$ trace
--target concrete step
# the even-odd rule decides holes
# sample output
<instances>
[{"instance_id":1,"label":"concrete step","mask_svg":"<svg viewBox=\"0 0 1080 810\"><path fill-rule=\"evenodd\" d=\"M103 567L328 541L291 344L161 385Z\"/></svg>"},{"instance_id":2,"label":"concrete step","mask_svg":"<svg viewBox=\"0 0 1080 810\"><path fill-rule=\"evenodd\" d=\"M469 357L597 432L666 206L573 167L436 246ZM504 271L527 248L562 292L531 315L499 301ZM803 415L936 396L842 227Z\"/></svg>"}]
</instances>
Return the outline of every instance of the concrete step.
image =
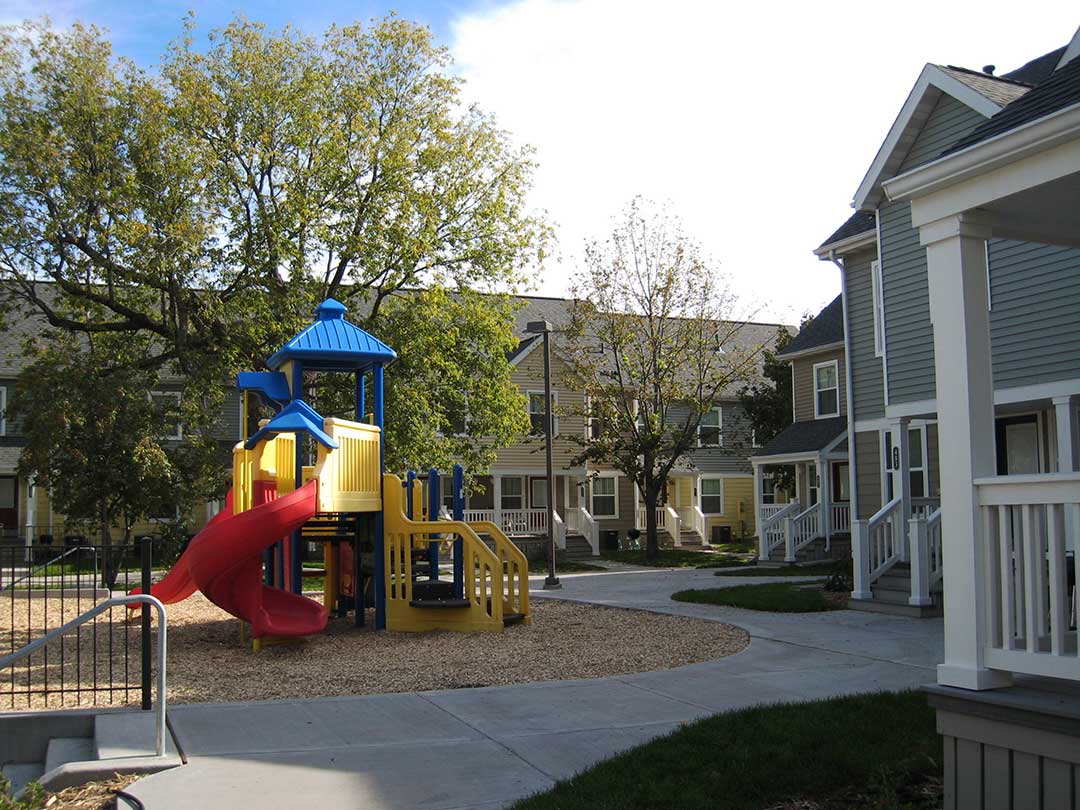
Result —
<instances>
[{"instance_id":1,"label":"concrete step","mask_svg":"<svg viewBox=\"0 0 1080 810\"><path fill-rule=\"evenodd\" d=\"M884 602L877 600L865 600L849 599L848 604L849 609L867 612L923 618L942 616L942 610L939 605L923 606L915 606L905 603Z\"/></svg>"},{"instance_id":2,"label":"concrete step","mask_svg":"<svg viewBox=\"0 0 1080 810\"><path fill-rule=\"evenodd\" d=\"M32 763L14 763L3 766L0 770L0 775L11 784L11 795L16 798L30 781L40 780L45 771L44 762L34 762Z\"/></svg>"},{"instance_id":3,"label":"concrete step","mask_svg":"<svg viewBox=\"0 0 1080 810\"><path fill-rule=\"evenodd\" d=\"M75 762L81 762L96 759L93 739L86 737L54 737L48 743L45 762L45 773L50 773L64 765Z\"/></svg>"},{"instance_id":4,"label":"concrete step","mask_svg":"<svg viewBox=\"0 0 1080 810\"><path fill-rule=\"evenodd\" d=\"M98 715L95 720L94 742L96 758L104 760L117 758L154 756L156 752L156 734L155 711L125 711ZM176 756L178 751L167 728L165 738L167 755Z\"/></svg>"}]
</instances>

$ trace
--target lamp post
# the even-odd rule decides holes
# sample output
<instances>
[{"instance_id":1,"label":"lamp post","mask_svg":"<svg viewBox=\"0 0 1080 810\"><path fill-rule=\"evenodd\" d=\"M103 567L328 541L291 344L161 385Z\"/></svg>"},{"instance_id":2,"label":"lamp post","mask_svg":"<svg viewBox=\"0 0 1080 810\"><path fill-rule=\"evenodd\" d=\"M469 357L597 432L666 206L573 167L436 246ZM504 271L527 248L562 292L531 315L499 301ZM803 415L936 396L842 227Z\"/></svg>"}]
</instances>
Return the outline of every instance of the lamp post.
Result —
<instances>
[{"instance_id":1,"label":"lamp post","mask_svg":"<svg viewBox=\"0 0 1080 810\"><path fill-rule=\"evenodd\" d=\"M550 371L550 353L549 338L551 331L551 324L546 321L529 322L526 327L527 333L543 335L545 418L546 472L547 529L549 552L549 570L543 586L545 590L561 589L561 584L556 574L556 549L554 537L554 509L553 450L552 446L553 434L553 416Z\"/></svg>"}]
</instances>

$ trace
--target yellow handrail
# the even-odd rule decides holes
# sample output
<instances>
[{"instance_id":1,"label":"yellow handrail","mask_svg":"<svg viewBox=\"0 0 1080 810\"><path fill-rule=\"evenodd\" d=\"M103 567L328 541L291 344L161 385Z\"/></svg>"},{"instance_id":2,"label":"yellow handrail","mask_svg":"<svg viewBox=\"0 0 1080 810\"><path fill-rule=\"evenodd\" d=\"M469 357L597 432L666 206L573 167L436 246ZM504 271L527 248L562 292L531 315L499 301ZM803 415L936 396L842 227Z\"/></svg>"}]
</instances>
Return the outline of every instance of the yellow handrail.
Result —
<instances>
[{"instance_id":1,"label":"yellow handrail","mask_svg":"<svg viewBox=\"0 0 1080 810\"><path fill-rule=\"evenodd\" d=\"M506 613L520 613L527 617L529 616L528 571L528 560L524 554L504 533L498 525L489 521L474 521L467 524L478 534L486 534L491 537L495 544L495 553L506 573L506 588L504 600L504 609Z\"/></svg>"}]
</instances>

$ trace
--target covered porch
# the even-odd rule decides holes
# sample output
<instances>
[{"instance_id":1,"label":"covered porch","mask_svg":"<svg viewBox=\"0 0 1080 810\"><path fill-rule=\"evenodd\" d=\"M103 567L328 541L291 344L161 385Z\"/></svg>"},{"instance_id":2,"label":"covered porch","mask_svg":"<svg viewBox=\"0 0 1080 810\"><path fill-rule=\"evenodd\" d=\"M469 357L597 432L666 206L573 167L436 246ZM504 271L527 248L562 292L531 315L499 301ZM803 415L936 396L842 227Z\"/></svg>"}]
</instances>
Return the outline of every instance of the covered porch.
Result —
<instances>
[{"instance_id":1,"label":"covered porch","mask_svg":"<svg viewBox=\"0 0 1080 810\"><path fill-rule=\"evenodd\" d=\"M1078 605L1075 586L1080 560L1075 551L1080 534L1080 476L1077 472L1071 399L1079 393L1077 374L1048 374L1038 386L1041 397L1061 398L1056 471L1001 475L998 459L987 240L998 238L1080 248L1080 73L1078 34L1052 77L989 121L955 152L884 183L890 199L910 201L912 220L926 249L935 356L937 413L940 429L942 572L945 594L945 655L932 697L946 751L946 807L966 806L966 797L1000 795L1032 772L1041 775L1034 793L1009 806L1056 807L1050 786L1064 784L1067 802L1080 760L1080 734L1073 719L1080 713L1080 656L1077 643ZM1075 270L1056 301L1080 288ZM913 518L911 531L929 531L930 518ZM1033 316L1042 329L1051 329L1045 306ZM1055 337L1067 344L1076 334L1075 323Z\"/></svg>"},{"instance_id":2,"label":"covered porch","mask_svg":"<svg viewBox=\"0 0 1080 810\"><path fill-rule=\"evenodd\" d=\"M851 517L849 456L846 419L842 417L793 423L752 459L759 562L791 563L822 557L847 556Z\"/></svg>"}]
</instances>

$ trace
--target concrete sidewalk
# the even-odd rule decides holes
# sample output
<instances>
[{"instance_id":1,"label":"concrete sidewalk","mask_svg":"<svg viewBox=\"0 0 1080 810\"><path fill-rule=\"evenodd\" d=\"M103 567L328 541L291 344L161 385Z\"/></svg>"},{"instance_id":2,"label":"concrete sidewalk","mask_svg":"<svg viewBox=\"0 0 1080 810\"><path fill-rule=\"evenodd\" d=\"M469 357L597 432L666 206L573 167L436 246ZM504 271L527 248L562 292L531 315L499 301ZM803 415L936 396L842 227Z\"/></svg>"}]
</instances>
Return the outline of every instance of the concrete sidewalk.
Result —
<instances>
[{"instance_id":1,"label":"concrete sidewalk","mask_svg":"<svg viewBox=\"0 0 1080 810\"><path fill-rule=\"evenodd\" d=\"M143 779L128 789L150 810L196 807L212 810L248 805L264 808L330 807L335 808L498 808L538 791L611 755L716 712L767 702L806 700L866 691L907 688L931 682L941 650L941 620L920 620L843 611L786 616L670 602L670 593L681 588L757 581L715 578L710 571L624 571L566 576L558 597L695 616L742 625L753 635L750 647L733 657L669 670L587 680L409 694L236 704L175 706L169 720L189 765ZM552 598L536 585L538 598Z\"/></svg>"}]
</instances>

